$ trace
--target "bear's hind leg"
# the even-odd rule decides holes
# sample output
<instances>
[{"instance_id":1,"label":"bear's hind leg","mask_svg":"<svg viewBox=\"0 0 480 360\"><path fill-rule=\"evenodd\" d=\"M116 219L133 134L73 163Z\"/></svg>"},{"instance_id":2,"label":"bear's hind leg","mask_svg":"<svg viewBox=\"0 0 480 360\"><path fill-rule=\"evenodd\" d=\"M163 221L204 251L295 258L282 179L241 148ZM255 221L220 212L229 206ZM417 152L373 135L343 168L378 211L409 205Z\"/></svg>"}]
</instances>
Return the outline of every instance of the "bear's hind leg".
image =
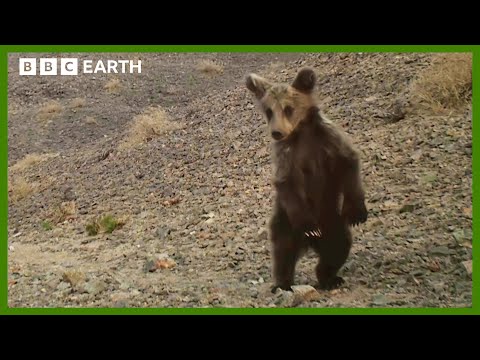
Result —
<instances>
[{"instance_id":1,"label":"bear's hind leg","mask_svg":"<svg viewBox=\"0 0 480 360\"><path fill-rule=\"evenodd\" d=\"M291 287L294 283L295 268L297 262L301 255L305 245L302 234L293 229L284 210L277 206L270 222L271 238L273 249L273 267L274 285L271 289L273 293L279 288L291 291Z\"/></svg>"},{"instance_id":2,"label":"bear's hind leg","mask_svg":"<svg viewBox=\"0 0 480 360\"><path fill-rule=\"evenodd\" d=\"M336 274L344 264L348 257L350 252L352 241L351 233L348 225L341 221L336 221L336 225L330 225L327 229L322 232L322 237L317 239L314 244L314 248L320 258L316 268L316 274L318 282L318 288L325 290L330 290L338 287L344 283L343 279Z\"/></svg>"}]
</instances>

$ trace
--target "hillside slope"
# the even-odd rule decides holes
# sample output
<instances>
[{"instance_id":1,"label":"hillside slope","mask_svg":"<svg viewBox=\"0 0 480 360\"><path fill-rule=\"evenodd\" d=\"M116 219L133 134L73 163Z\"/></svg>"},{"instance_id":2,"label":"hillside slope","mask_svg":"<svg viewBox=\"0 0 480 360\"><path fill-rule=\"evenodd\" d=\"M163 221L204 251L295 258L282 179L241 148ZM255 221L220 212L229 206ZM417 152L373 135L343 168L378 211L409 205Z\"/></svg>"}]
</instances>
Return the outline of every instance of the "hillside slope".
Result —
<instances>
[{"instance_id":1,"label":"hillside slope","mask_svg":"<svg viewBox=\"0 0 480 360\"><path fill-rule=\"evenodd\" d=\"M49 78L17 76L17 55L10 58L9 89L9 307L249 307L301 306L310 307L471 307L471 182L471 106L463 105L440 112L419 102L419 90L413 86L435 63L433 54L231 54L115 54L115 58L141 58L144 65L141 75L87 75ZM355 237L351 257L342 271L346 284L340 289L321 293L314 300L292 303L289 293L270 294L271 272L270 246L266 229L273 199L269 147L264 121L243 83L247 72L256 72L277 81L291 81L301 66L313 66L319 74L317 93L324 113L348 132L361 153L370 220L353 231ZM315 256L309 253L298 265L296 283L315 285ZM138 139L152 122L157 126L138 143L124 141ZM199 64L205 58L221 65ZM108 54L95 54L95 58L113 58ZM139 124L134 133L129 132L135 121Z\"/></svg>"}]
</instances>

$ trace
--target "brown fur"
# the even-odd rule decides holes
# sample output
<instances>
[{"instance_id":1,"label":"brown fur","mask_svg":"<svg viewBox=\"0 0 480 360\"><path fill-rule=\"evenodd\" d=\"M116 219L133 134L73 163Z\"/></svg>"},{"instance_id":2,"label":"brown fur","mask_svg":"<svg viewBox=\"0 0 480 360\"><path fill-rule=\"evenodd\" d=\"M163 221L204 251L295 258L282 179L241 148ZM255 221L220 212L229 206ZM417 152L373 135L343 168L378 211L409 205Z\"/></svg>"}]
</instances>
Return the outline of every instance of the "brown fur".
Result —
<instances>
[{"instance_id":1,"label":"brown fur","mask_svg":"<svg viewBox=\"0 0 480 360\"><path fill-rule=\"evenodd\" d=\"M300 70L291 86L280 84L274 84L251 73L247 78L247 88L255 94L266 116L273 137L274 183L277 194L270 223L271 239L273 247L273 268L275 283L272 292L277 288L288 289L293 285L296 262L308 247L312 247L320 257L316 270L319 287L323 289L333 288L343 283L343 279L337 276L337 272L344 264L349 254L352 242L350 226L365 222L367 218L364 195L360 173L360 160L358 154L343 132L322 116L312 97L312 91L315 84L315 74L310 68ZM293 109L285 111L287 105Z\"/></svg>"}]
</instances>

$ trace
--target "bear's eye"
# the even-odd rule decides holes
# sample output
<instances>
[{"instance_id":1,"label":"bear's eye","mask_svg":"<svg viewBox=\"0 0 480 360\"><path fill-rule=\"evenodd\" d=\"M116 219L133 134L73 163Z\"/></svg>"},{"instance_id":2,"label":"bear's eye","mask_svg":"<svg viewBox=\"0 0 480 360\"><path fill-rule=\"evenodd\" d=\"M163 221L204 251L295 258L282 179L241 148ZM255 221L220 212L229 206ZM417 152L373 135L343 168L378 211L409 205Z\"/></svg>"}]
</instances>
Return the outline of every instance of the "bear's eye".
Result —
<instances>
[{"instance_id":1,"label":"bear's eye","mask_svg":"<svg viewBox=\"0 0 480 360\"><path fill-rule=\"evenodd\" d=\"M290 106L286 106L284 109L284 114L288 117L290 117L293 113L293 108Z\"/></svg>"},{"instance_id":2,"label":"bear's eye","mask_svg":"<svg viewBox=\"0 0 480 360\"><path fill-rule=\"evenodd\" d=\"M273 115L273 113L271 109L269 108L267 109L266 109L265 113L267 117L268 120L272 120L271 119Z\"/></svg>"}]
</instances>

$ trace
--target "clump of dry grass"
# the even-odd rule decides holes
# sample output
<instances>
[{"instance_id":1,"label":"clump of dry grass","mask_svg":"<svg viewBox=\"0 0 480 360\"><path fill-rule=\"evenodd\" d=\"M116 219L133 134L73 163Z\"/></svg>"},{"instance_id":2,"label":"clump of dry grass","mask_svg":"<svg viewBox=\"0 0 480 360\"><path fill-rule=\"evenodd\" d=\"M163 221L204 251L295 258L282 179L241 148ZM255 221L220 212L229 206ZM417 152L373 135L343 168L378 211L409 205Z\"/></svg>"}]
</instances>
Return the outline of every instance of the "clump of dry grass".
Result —
<instances>
[{"instance_id":1,"label":"clump of dry grass","mask_svg":"<svg viewBox=\"0 0 480 360\"><path fill-rule=\"evenodd\" d=\"M50 212L48 217L50 221L54 224L58 224L66 221L71 219L75 219L76 215L76 205L75 201L67 201L61 203L53 208Z\"/></svg>"},{"instance_id":2,"label":"clump of dry grass","mask_svg":"<svg viewBox=\"0 0 480 360\"><path fill-rule=\"evenodd\" d=\"M70 105L71 108L80 108L85 106L86 104L86 100L83 98L75 98L71 100Z\"/></svg>"},{"instance_id":3,"label":"clump of dry grass","mask_svg":"<svg viewBox=\"0 0 480 360\"><path fill-rule=\"evenodd\" d=\"M9 174L8 181L8 187L9 201L15 202L19 200L23 199L35 193L41 192L50 187L56 180L54 177L47 175L41 177L38 181L30 182L23 176L16 174Z\"/></svg>"},{"instance_id":4,"label":"clump of dry grass","mask_svg":"<svg viewBox=\"0 0 480 360\"><path fill-rule=\"evenodd\" d=\"M37 112L37 118L41 121L46 121L51 120L59 115L63 110L63 106L57 101L50 101L46 103L42 105L41 105Z\"/></svg>"},{"instance_id":5,"label":"clump of dry grass","mask_svg":"<svg viewBox=\"0 0 480 360\"><path fill-rule=\"evenodd\" d=\"M168 118L167 113L160 107L149 107L141 114L136 116L129 130L125 140L119 146L120 150L134 147L138 145L149 141L158 136L171 131L183 128L183 126L177 123L171 122Z\"/></svg>"},{"instance_id":6,"label":"clump of dry grass","mask_svg":"<svg viewBox=\"0 0 480 360\"><path fill-rule=\"evenodd\" d=\"M123 87L119 79L111 79L106 83L104 87L107 91L108 93L115 94L119 92Z\"/></svg>"},{"instance_id":7,"label":"clump of dry grass","mask_svg":"<svg viewBox=\"0 0 480 360\"><path fill-rule=\"evenodd\" d=\"M118 218L116 218L110 215L104 215L106 216L96 218L91 222L86 225L86 231L89 236L94 236L100 233L112 233L116 229L123 227L126 224L127 218L126 216Z\"/></svg>"},{"instance_id":8,"label":"clump of dry grass","mask_svg":"<svg viewBox=\"0 0 480 360\"><path fill-rule=\"evenodd\" d=\"M412 84L411 92L412 100L420 106L423 106L437 113L459 109L471 103L472 83L472 55L468 53L452 53L450 54L439 54L435 56L431 65L423 71L417 79Z\"/></svg>"},{"instance_id":9,"label":"clump of dry grass","mask_svg":"<svg viewBox=\"0 0 480 360\"><path fill-rule=\"evenodd\" d=\"M8 189L9 199L11 202L15 202L25 198L34 192L35 186L23 178L16 178L14 179L10 179L8 183Z\"/></svg>"},{"instance_id":10,"label":"clump of dry grass","mask_svg":"<svg viewBox=\"0 0 480 360\"><path fill-rule=\"evenodd\" d=\"M200 72L211 75L216 75L221 74L223 73L224 69L223 65L217 63L211 60L202 60L198 63L197 68Z\"/></svg>"},{"instance_id":11,"label":"clump of dry grass","mask_svg":"<svg viewBox=\"0 0 480 360\"><path fill-rule=\"evenodd\" d=\"M10 168L11 171L23 171L28 168L29 168L34 165L44 161L53 157L60 155L57 153L45 154L41 154L33 153L27 155L12 166Z\"/></svg>"}]
</instances>

